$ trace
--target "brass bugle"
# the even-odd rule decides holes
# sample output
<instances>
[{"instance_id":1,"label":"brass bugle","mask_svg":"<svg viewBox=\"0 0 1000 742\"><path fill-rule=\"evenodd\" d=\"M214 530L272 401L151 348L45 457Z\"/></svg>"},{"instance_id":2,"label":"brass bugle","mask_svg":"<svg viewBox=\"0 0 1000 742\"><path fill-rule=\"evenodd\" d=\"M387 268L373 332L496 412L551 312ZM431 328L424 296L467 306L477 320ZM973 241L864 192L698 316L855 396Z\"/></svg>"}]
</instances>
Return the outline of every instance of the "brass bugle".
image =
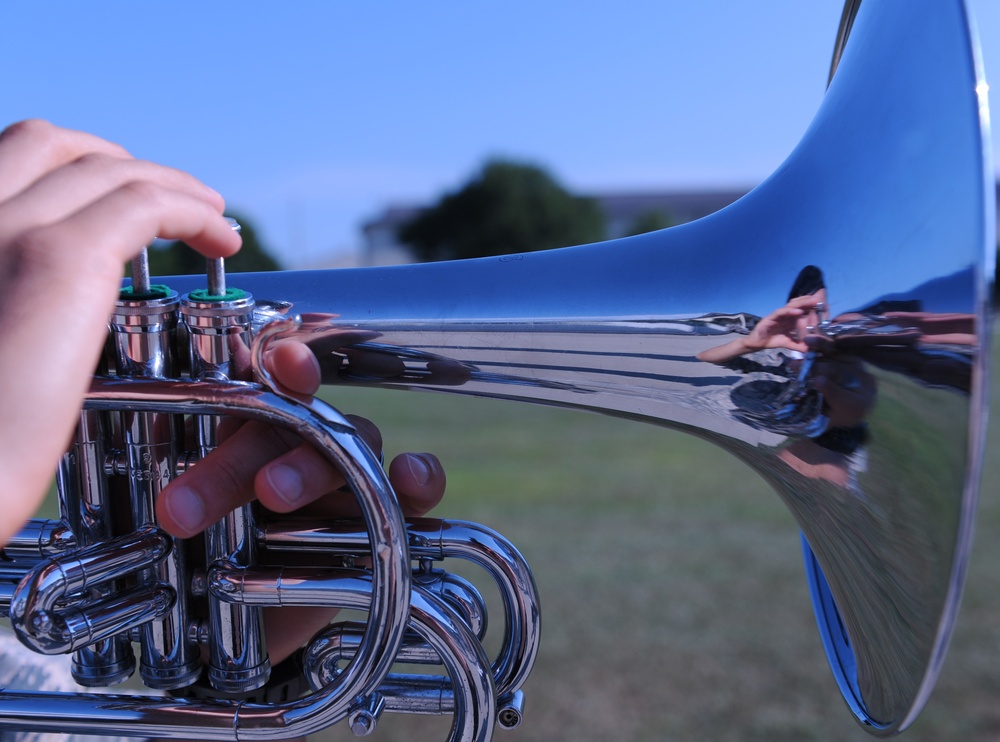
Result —
<instances>
[{"instance_id":1,"label":"brass bugle","mask_svg":"<svg viewBox=\"0 0 1000 742\"><path fill-rule=\"evenodd\" d=\"M245 322L258 356L275 343L301 341L317 354L326 384L409 389L562 406L673 427L715 443L756 470L785 502L803 533L807 572L820 632L835 678L854 717L868 732L885 737L909 727L932 692L955 624L970 549L985 435L989 304L996 244L986 91L971 20L963 0L848 0L832 79L822 106L796 149L771 177L738 202L709 217L670 229L600 244L474 260L377 268L229 276L256 304ZM252 627L255 606L299 600L309 590L355 608L394 580L411 599L391 633L400 656L425 656L429 636L451 635L437 653L452 677L439 710L465 705L452 737L487 739L496 719L520 720L519 688L535 652L508 645L501 659L485 659L488 681L473 681L484 658L447 646L478 646L470 614L425 592L402 566L390 577L357 566L330 573L277 564L282 547L305 553L314 548L357 562L382 550L372 523L307 529L290 521L247 525L259 538L247 554L211 569L207 593ZM59 723L38 711L38 696L9 689L0 693L0 727L113 729L128 734L148 733L200 714L210 715L209 734L252 738L302 732L291 720L328 701L312 694L281 708L279 729L265 729L266 704L138 699L115 711L89 696L74 696L58 711ZM97 383L88 413L245 415L243 406L173 407L202 384L221 398L262 395L279 407L288 403L258 362L259 386L222 381L119 379ZM422 675L400 680L383 663L362 675L360 704L336 699L339 713L312 718L348 718L365 734L387 704L402 707L408 681L414 707L445 686ZM362 653L362 637L375 630L344 625L315 639L309 675L318 688L339 678L334 665ZM503 590L513 625L537 642L537 602ZM427 545L423 525L404 528L405 562L423 552L450 558L443 546ZM35 523L18 542L61 543L55 530ZM199 290L198 279L177 277L165 281L180 294ZM35 576L55 559L41 548L28 561ZM530 592L528 576L498 580ZM116 588L103 586L98 601L118 600ZM502 699L496 678L514 677ZM114 386L115 407L101 401ZM134 376L154 376L145 365Z\"/></svg>"}]
</instances>

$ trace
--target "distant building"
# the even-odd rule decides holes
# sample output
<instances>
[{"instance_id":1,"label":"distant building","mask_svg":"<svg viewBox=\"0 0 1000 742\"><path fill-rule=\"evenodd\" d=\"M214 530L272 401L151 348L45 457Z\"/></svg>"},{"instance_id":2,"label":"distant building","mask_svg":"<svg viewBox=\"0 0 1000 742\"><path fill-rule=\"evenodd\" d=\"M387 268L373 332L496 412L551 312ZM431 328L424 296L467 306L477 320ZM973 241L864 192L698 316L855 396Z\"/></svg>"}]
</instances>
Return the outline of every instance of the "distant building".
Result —
<instances>
[{"instance_id":1,"label":"distant building","mask_svg":"<svg viewBox=\"0 0 1000 742\"><path fill-rule=\"evenodd\" d=\"M397 236L399 229L427 208L423 206L390 205L382 214L362 225L364 241L364 249L363 263L369 265L388 265L413 262L413 257L408 248L399 241Z\"/></svg>"},{"instance_id":2,"label":"distant building","mask_svg":"<svg viewBox=\"0 0 1000 742\"><path fill-rule=\"evenodd\" d=\"M696 220L713 213L732 203L747 193L749 189L735 190L683 191L603 195L593 196L604 211L607 237L611 239L629 235L639 219L652 212L660 212L674 225Z\"/></svg>"},{"instance_id":3,"label":"distant building","mask_svg":"<svg viewBox=\"0 0 1000 742\"><path fill-rule=\"evenodd\" d=\"M590 196L596 200L604 212L607 239L628 235L638 220L652 212L660 212L671 225L688 222L711 214L728 205L744 195L749 189L721 189L719 190L650 192L626 194L601 194ZM364 263L368 265L384 265L411 262L412 258L407 248L397 240L398 230L427 207L420 206L391 205L382 214L362 225L365 252Z\"/></svg>"}]
</instances>

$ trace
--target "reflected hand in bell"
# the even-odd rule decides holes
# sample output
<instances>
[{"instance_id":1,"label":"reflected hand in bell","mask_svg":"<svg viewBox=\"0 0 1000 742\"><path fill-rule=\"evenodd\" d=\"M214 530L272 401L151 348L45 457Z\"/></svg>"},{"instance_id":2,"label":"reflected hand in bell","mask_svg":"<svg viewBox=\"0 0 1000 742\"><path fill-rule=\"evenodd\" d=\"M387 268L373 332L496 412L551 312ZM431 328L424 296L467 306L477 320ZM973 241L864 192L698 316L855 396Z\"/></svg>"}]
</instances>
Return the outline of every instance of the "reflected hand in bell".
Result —
<instances>
[{"instance_id":1,"label":"reflected hand in bell","mask_svg":"<svg viewBox=\"0 0 1000 742\"><path fill-rule=\"evenodd\" d=\"M767 349L782 348L806 353L809 348L806 342L806 338L818 323L818 313L822 310L825 300L825 289L819 292L790 299L786 305L776 310L759 322L745 339L744 344L748 352Z\"/></svg>"},{"instance_id":2,"label":"reflected hand in bell","mask_svg":"<svg viewBox=\"0 0 1000 742\"><path fill-rule=\"evenodd\" d=\"M784 349L801 352L808 352L809 348L805 341L810 327L814 327L818 322L818 313L822 310L825 300L825 290L809 295L792 298L787 303L759 321L748 335L741 336L723 345L703 351L697 355L699 360L714 363L724 363L736 357L768 349Z\"/></svg>"}]
</instances>

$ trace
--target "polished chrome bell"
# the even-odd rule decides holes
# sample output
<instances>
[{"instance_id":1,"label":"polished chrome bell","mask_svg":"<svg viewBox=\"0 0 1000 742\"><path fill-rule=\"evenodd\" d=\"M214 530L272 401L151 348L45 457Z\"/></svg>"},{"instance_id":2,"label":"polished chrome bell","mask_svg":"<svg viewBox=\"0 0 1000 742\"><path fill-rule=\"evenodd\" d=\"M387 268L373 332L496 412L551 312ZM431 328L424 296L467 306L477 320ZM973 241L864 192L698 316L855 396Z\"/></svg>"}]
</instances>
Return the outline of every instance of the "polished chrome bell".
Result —
<instances>
[{"instance_id":1,"label":"polished chrome bell","mask_svg":"<svg viewBox=\"0 0 1000 742\"><path fill-rule=\"evenodd\" d=\"M994 271L995 232L985 84L964 2L847 2L833 79L821 108L798 147L770 178L732 206L694 223L608 243L495 258L384 268L240 276L253 293L306 318L294 335L314 347L330 383L419 389L573 407L667 425L713 441L744 460L770 482L792 511L807 541L807 565L823 642L842 691L856 718L874 734L888 735L909 726L933 688L954 624L969 553L985 431L989 293ZM825 296L799 342L712 363L710 351L747 335L788 302L811 267Z\"/></svg>"}]
</instances>

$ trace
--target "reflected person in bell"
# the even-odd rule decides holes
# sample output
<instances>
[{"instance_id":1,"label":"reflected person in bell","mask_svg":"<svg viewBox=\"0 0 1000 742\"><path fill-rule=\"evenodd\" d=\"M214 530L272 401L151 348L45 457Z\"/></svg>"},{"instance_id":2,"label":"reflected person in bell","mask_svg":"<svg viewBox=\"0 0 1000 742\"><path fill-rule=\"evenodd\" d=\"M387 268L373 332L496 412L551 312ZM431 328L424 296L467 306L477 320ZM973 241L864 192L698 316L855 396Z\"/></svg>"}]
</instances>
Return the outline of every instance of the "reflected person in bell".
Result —
<instances>
[{"instance_id":1,"label":"reflected person in bell","mask_svg":"<svg viewBox=\"0 0 1000 742\"><path fill-rule=\"evenodd\" d=\"M828 480L840 485L849 484L856 469L864 467L864 446L867 440L866 418L875 404L877 389L875 379L854 354L839 351L834 343L822 343L821 327L827 311L827 289L822 272L817 266L807 265L796 276L785 304L757 322L748 334L698 354L698 359L753 376L733 387L730 394L735 416L743 422L762 429L785 433L808 430L807 434L796 436L780 456L783 460L806 477Z\"/></svg>"}]
</instances>

